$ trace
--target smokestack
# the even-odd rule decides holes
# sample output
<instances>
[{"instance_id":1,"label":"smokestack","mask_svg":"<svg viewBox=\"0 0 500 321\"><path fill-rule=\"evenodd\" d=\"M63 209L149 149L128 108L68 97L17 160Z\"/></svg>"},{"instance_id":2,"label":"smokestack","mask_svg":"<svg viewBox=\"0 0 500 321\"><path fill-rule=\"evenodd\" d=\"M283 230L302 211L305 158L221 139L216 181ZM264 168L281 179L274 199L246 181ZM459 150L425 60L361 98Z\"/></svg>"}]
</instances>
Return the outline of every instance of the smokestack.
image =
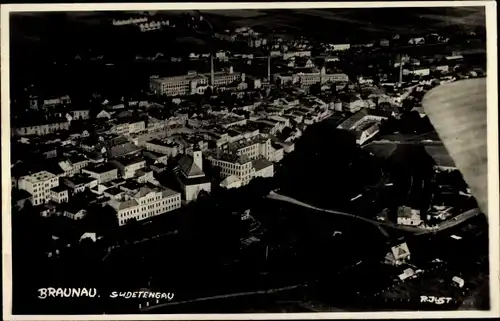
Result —
<instances>
[{"instance_id":1,"label":"smokestack","mask_svg":"<svg viewBox=\"0 0 500 321\"><path fill-rule=\"evenodd\" d=\"M214 59L213 54L212 52L210 56L211 72L210 85L213 86L214 86Z\"/></svg>"}]
</instances>

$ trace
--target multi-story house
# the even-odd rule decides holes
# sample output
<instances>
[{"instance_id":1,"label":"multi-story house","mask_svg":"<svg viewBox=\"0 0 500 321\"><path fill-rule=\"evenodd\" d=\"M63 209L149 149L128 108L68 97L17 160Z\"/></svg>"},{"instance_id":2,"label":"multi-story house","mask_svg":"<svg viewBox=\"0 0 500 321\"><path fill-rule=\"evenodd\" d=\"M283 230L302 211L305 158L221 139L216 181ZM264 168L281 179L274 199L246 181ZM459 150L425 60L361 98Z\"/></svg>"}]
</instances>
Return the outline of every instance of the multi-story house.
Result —
<instances>
[{"instance_id":1,"label":"multi-story house","mask_svg":"<svg viewBox=\"0 0 500 321\"><path fill-rule=\"evenodd\" d=\"M66 186L71 190L72 194L77 194L85 191L85 189L90 189L95 188L98 184L98 180L90 176L79 174L81 175L76 175L72 177L67 177L63 178L63 181Z\"/></svg>"},{"instance_id":2,"label":"multi-story house","mask_svg":"<svg viewBox=\"0 0 500 321\"><path fill-rule=\"evenodd\" d=\"M241 181L241 185L245 185L250 182L254 175L255 169L253 168L251 159L247 156L243 155L229 154L221 154L221 155L208 158L212 165L220 168L222 177L226 177L234 175L238 177Z\"/></svg>"},{"instance_id":3,"label":"multi-story house","mask_svg":"<svg viewBox=\"0 0 500 321\"><path fill-rule=\"evenodd\" d=\"M82 173L89 175L91 177L95 178L98 182L100 184L108 182L114 180L118 178L118 169L112 165L108 163L102 163L104 164L92 165L83 169L82 168Z\"/></svg>"},{"instance_id":4,"label":"multi-story house","mask_svg":"<svg viewBox=\"0 0 500 321\"><path fill-rule=\"evenodd\" d=\"M110 164L114 165L118 169L120 173L122 178L126 179L134 177L136 171L145 167L146 161L142 158L138 156L132 157L123 157L118 159L110 160Z\"/></svg>"},{"instance_id":5,"label":"multi-story house","mask_svg":"<svg viewBox=\"0 0 500 321\"><path fill-rule=\"evenodd\" d=\"M34 206L36 206L47 203L51 199L51 195L50 190L55 187L59 186L59 180L57 176L53 174L46 171L42 171L34 174L21 177L18 181L18 185L19 189L24 190L30 193L32 197L32 202Z\"/></svg>"},{"instance_id":6,"label":"multi-story house","mask_svg":"<svg viewBox=\"0 0 500 321\"><path fill-rule=\"evenodd\" d=\"M68 197L69 197L67 189L61 186L57 186L50 189L50 197L53 202L59 203L59 204L68 202Z\"/></svg>"},{"instance_id":7,"label":"multi-story house","mask_svg":"<svg viewBox=\"0 0 500 321\"><path fill-rule=\"evenodd\" d=\"M45 135L60 131L69 129L69 121L62 121L58 120L56 121L48 121L42 124L30 125L15 127L12 130L12 134L15 136L20 136L41 135Z\"/></svg>"},{"instance_id":8,"label":"multi-story house","mask_svg":"<svg viewBox=\"0 0 500 321\"><path fill-rule=\"evenodd\" d=\"M138 191L132 190L127 191L116 198L111 198L108 202L109 205L115 209L119 225L122 226L126 224L129 220L134 219L139 221L163 214L181 207L181 194L170 189L147 185L148 186L142 186Z\"/></svg>"},{"instance_id":9,"label":"multi-story house","mask_svg":"<svg viewBox=\"0 0 500 321\"><path fill-rule=\"evenodd\" d=\"M243 155L247 157L252 160L262 157L269 159L271 151L271 139L267 138L256 137L251 139L242 139L236 142L223 146L222 150L229 153L233 153L239 156Z\"/></svg>"},{"instance_id":10,"label":"multi-story house","mask_svg":"<svg viewBox=\"0 0 500 321\"><path fill-rule=\"evenodd\" d=\"M81 156L73 156L69 158L64 160L63 160L58 163L60 168L64 171L64 176L72 176L81 172L81 170L89 165L90 161L87 159Z\"/></svg>"}]
</instances>

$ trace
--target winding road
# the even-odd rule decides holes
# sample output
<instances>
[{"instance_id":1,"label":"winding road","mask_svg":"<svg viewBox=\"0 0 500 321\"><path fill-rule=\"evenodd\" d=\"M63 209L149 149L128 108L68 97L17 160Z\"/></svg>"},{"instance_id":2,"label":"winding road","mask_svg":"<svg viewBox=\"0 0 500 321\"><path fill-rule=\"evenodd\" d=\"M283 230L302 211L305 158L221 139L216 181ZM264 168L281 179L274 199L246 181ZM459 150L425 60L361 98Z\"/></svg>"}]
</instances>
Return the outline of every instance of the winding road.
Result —
<instances>
[{"instance_id":1,"label":"winding road","mask_svg":"<svg viewBox=\"0 0 500 321\"><path fill-rule=\"evenodd\" d=\"M431 233L435 233L455 226L471 218L481 214L480 210L477 208L467 211L458 215L452 219L443 222L437 225L437 227L430 229L409 226L397 225L391 223L369 219L352 214L333 210L319 208L297 200L293 198L279 194L273 191L266 198L290 203L315 210L332 214L350 217L370 223L380 228L386 227L399 230L413 233L417 235L421 235Z\"/></svg>"}]
</instances>

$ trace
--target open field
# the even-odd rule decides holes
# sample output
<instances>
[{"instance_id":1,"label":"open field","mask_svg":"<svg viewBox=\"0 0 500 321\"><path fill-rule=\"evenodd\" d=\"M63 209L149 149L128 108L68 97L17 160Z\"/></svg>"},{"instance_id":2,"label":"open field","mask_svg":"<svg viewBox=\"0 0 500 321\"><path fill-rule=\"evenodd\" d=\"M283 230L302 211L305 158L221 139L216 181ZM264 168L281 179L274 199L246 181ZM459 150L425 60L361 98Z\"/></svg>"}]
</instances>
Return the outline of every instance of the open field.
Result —
<instances>
[{"instance_id":1,"label":"open field","mask_svg":"<svg viewBox=\"0 0 500 321\"><path fill-rule=\"evenodd\" d=\"M227 28L231 27L246 26L264 28L269 30L278 29L296 30L307 34L321 32L324 37L340 38L346 36L347 38L368 36L375 33L392 35L396 33L407 34L414 34L424 32L438 32L444 28L471 29L478 27L484 27L485 19L485 13L482 8L462 7L458 8L419 8L405 9L401 8L341 9L305 9L234 11L226 10L216 10L203 12L217 25L223 25ZM352 31L356 31L356 35L350 35ZM337 30L342 30L341 34Z\"/></svg>"}]
</instances>

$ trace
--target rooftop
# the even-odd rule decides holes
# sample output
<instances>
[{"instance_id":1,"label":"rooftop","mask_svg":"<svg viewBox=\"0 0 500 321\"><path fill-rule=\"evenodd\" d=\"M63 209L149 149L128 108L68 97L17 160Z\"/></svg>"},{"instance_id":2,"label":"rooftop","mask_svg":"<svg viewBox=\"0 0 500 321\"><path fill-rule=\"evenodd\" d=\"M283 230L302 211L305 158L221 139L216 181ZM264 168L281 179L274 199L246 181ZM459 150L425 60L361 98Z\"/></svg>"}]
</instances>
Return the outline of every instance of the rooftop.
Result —
<instances>
[{"instance_id":1,"label":"rooftop","mask_svg":"<svg viewBox=\"0 0 500 321\"><path fill-rule=\"evenodd\" d=\"M113 188L109 188L105 190L105 193L107 193L114 196L118 195L124 192L124 191L117 187L111 187Z\"/></svg>"},{"instance_id":2,"label":"rooftop","mask_svg":"<svg viewBox=\"0 0 500 321\"><path fill-rule=\"evenodd\" d=\"M70 182L74 184L75 185L86 184L91 182L95 180L96 179L89 176L83 175L76 175L72 177L65 177L64 179L68 182Z\"/></svg>"},{"instance_id":3,"label":"rooftop","mask_svg":"<svg viewBox=\"0 0 500 321\"><path fill-rule=\"evenodd\" d=\"M40 171L40 172L33 174L29 176L23 177L26 179L32 182L32 183L36 183L48 180L53 178L57 176L47 171Z\"/></svg>"},{"instance_id":4,"label":"rooftop","mask_svg":"<svg viewBox=\"0 0 500 321\"><path fill-rule=\"evenodd\" d=\"M253 145L259 143L265 143L267 140L258 136L257 136L250 139L241 139L235 142L231 143L228 144L229 150L234 151Z\"/></svg>"},{"instance_id":5,"label":"rooftop","mask_svg":"<svg viewBox=\"0 0 500 321\"><path fill-rule=\"evenodd\" d=\"M67 191L67 189L60 185L57 186L52 188L51 189L51 190L57 193L61 193L62 192Z\"/></svg>"},{"instance_id":6,"label":"rooftop","mask_svg":"<svg viewBox=\"0 0 500 321\"><path fill-rule=\"evenodd\" d=\"M245 155L238 155L231 153L224 153L220 155L214 157L215 159L227 162L240 164L241 165L251 162L250 158L249 158Z\"/></svg>"},{"instance_id":7,"label":"rooftop","mask_svg":"<svg viewBox=\"0 0 500 321\"><path fill-rule=\"evenodd\" d=\"M204 173L200 167L195 164L192 156L188 155L183 155L179 160L178 162L182 172L189 178L190 177L199 176L204 175Z\"/></svg>"},{"instance_id":8,"label":"rooftop","mask_svg":"<svg viewBox=\"0 0 500 321\"><path fill-rule=\"evenodd\" d=\"M341 123L338 127L340 129L344 129L348 130L352 128L356 123L365 117L371 115L383 117L387 117L389 116L385 113L380 111L374 110L372 110L364 108L359 111Z\"/></svg>"},{"instance_id":9,"label":"rooftop","mask_svg":"<svg viewBox=\"0 0 500 321\"><path fill-rule=\"evenodd\" d=\"M267 159L265 158L257 158L259 159L252 160L252 164L256 171L258 171L268 167L273 166L273 163Z\"/></svg>"},{"instance_id":10,"label":"rooftop","mask_svg":"<svg viewBox=\"0 0 500 321\"><path fill-rule=\"evenodd\" d=\"M142 157L138 156L133 156L129 157L124 157L118 158L115 160L124 166L128 166L139 163L145 161Z\"/></svg>"},{"instance_id":11,"label":"rooftop","mask_svg":"<svg viewBox=\"0 0 500 321\"><path fill-rule=\"evenodd\" d=\"M105 164L91 165L89 166L84 169L85 170L91 172L100 174L114 170L116 170L116 168L109 163L103 163Z\"/></svg>"}]
</instances>

